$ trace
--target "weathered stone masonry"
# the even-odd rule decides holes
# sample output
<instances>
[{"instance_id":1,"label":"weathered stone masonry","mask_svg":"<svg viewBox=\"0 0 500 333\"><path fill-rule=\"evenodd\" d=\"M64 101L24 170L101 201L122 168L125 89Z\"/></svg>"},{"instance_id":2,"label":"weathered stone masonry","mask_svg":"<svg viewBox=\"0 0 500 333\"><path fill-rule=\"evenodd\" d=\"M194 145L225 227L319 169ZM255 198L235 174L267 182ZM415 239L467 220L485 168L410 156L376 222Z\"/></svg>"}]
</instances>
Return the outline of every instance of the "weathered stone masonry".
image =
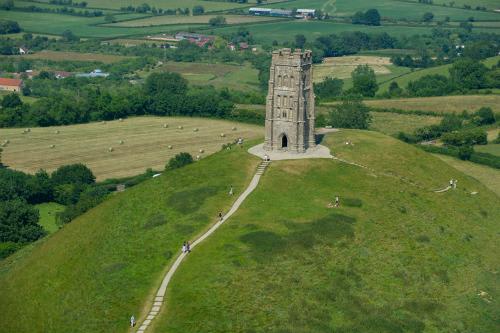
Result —
<instances>
[{"instance_id":1,"label":"weathered stone masonry","mask_svg":"<svg viewBox=\"0 0 500 333\"><path fill-rule=\"evenodd\" d=\"M306 149L315 147L315 118L314 95L312 81L312 53L308 49L303 52L299 50L282 49L273 52L269 83L269 89L266 104L266 116L264 149L269 151L274 150L283 150L295 153L304 153Z\"/></svg>"}]
</instances>

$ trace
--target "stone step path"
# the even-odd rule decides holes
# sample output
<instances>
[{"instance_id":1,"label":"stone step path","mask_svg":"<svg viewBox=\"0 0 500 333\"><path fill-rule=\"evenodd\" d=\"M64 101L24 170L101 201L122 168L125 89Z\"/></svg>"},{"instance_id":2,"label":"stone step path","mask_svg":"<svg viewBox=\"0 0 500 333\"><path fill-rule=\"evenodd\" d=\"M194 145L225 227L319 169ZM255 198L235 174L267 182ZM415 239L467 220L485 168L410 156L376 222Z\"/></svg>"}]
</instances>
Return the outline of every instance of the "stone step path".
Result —
<instances>
[{"instance_id":1,"label":"stone step path","mask_svg":"<svg viewBox=\"0 0 500 333\"><path fill-rule=\"evenodd\" d=\"M146 317L139 327L136 333L145 333L153 321L159 313L165 301L165 293L172 277L186 256L186 253L181 253L177 258L166 274L157 292L152 305ZM234 214L243 202L248 196L257 186L262 175L271 162L269 161L262 161L259 165L255 174L247 188L238 198L234 203L229 211L215 224L206 232L197 239L191 244L191 249L193 249L200 243L208 237L224 223L230 216Z\"/></svg>"}]
</instances>

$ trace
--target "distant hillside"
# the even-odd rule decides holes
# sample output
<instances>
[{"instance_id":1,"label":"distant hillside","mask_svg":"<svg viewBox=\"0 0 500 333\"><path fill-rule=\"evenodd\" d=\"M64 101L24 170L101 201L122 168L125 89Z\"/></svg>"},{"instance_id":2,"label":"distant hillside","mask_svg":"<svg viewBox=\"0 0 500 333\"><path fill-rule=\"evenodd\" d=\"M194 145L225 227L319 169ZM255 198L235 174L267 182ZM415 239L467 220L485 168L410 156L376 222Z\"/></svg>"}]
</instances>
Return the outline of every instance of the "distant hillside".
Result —
<instances>
[{"instance_id":1,"label":"distant hillside","mask_svg":"<svg viewBox=\"0 0 500 333\"><path fill-rule=\"evenodd\" d=\"M405 74L391 80L387 81L380 85L378 93L384 92L388 90L390 83L394 81L397 82L400 87L406 87L410 81L414 81L424 76L438 74L442 75L449 76L449 69L452 65L450 64L422 69L417 69L412 72ZM496 64L500 60L500 56L495 56L482 61L486 66L490 67Z\"/></svg>"},{"instance_id":2,"label":"distant hillside","mask_svg":"<svg viewBox=\"0 0 500 333\"><path fill-rule=\"evenodd\" d=\"M189 255L174 277L167 293L167 303L155 324L155 332L447 332L492 333L496 327L499 264L497 235L500 200L490 190L431 155L387 136L375 132L346 130L325 137L324 141L338 157L366 167L361 167L334 160L274 161L259 185L232 218ZM220 209L225 210L233 199L227 195L228 186L233 184L239 193L247 184L258 162L241 148L215 154L195 164L149 181L113 197L46 239L0 263L0 310L3 320L1 327L6 332L126 332L130 314L138 316L182 242L206 228ZM441 193L431 191L446 186L451 178L458 179L458 189ZM340 199L340 208L327 208L337 195Z\"/></svg>"}]
</instances>

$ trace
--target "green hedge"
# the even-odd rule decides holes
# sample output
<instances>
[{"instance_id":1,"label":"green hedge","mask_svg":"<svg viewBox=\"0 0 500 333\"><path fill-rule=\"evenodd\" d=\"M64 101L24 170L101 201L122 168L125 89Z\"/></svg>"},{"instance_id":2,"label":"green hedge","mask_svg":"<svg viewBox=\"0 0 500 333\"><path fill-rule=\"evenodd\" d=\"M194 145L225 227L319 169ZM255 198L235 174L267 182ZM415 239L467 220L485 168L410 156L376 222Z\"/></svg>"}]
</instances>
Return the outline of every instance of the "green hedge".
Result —
<instances>
[{"instance_id":1,"label":"green hedge","mask_svg":"<svg viewBox=\"0 0 500 333\"><path fill-rule=\"evenodd\" d=\"M493 168L500 169L500 157L488 153L474 152L470 155L470 161L479 164L485 165ZM415 146L428 152L432 153L436 153L451 156L459 159L459 149L455 147L443 147L430 145L426 145L416 144Z\"/></svg>"}]
</instances>

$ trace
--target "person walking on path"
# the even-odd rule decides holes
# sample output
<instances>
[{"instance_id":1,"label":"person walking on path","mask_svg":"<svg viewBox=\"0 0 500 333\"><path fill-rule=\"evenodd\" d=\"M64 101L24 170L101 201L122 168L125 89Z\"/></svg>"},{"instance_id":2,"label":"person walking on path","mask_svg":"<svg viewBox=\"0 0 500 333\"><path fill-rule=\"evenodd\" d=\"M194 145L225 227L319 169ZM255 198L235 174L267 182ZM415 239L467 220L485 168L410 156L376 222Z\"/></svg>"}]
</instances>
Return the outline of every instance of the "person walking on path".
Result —
<instances>
[{"instance_id":1,"label":"person walking on path","mask_svg":"<svg viewBox=\"0 0 500 333\"><path fill-rule=\"evenodd\" d=\"M186 249L187 253L190 253L191 252L189 240L186 244Z\"/></svg>"},{"instance_id":2,"label":"person walking on path","mask_svg":"<svg viewBox=\"0 0 500 333\"><path fill-rule=\"evenodd\" d=\"M182 248L182 253L186 253L187 251L187 246L186 242L184 242Z\"/></svg>"},{"instance_id":3,"label":"person walking on path","mask_svg":"<svg viewBox=\"0 0 500 333\"><path fill-rule=\"evenodd\" d=\"M136 323L136 321L134 315L132 315L130 319L130 327L135 327Z\"/></svg>"},{"instance_id":4,"label":"person walking on path","mask_svg":"<svg viewBox=\"0 0 500 333\"><path fill-rule=\"evenodd\" d=\"M452 178L449 182L450 188L452 188L454 184L454 182Z\"/></svg>"},{"instance_id":5,"label":"person walking on path","mask_svg":"<svg viewBox=\"0 0 500 333\"><path fill-rule=\"evenodd\" d=\"M457 181L459 181L455 179L453 182L453 188L456 189L457 187Z\"/></svg>"},{"instance_id":6,"label":"person walking on path","mask_svg":"<svg viewBox=\"0 0 500 333\"><path fill-rule=\"evenodd\" d=\"M340 203L339 197L337 196L336 195L335 202L335 207L339 207Z\"/></svg>"},{"instance_id":7,"label":"person walking on path","mask_svg":"<svg viewBox=\"0 0 500 333\"><path fill-rule=\"evenodd\" d=\"M224 220L223 219L223 215L222 212L219 212L218 216L220 221Z\"/></svg>"},{"instance_id":8,"label":"person walking on path","mask_svg":"<svg viewBox=\"0 0 500 333\"><path fill-rule=\"evenodd\" d=\"M231 197L234 193L233 187L231 184L229 194Z\"/></svg>"}]
</instances>

